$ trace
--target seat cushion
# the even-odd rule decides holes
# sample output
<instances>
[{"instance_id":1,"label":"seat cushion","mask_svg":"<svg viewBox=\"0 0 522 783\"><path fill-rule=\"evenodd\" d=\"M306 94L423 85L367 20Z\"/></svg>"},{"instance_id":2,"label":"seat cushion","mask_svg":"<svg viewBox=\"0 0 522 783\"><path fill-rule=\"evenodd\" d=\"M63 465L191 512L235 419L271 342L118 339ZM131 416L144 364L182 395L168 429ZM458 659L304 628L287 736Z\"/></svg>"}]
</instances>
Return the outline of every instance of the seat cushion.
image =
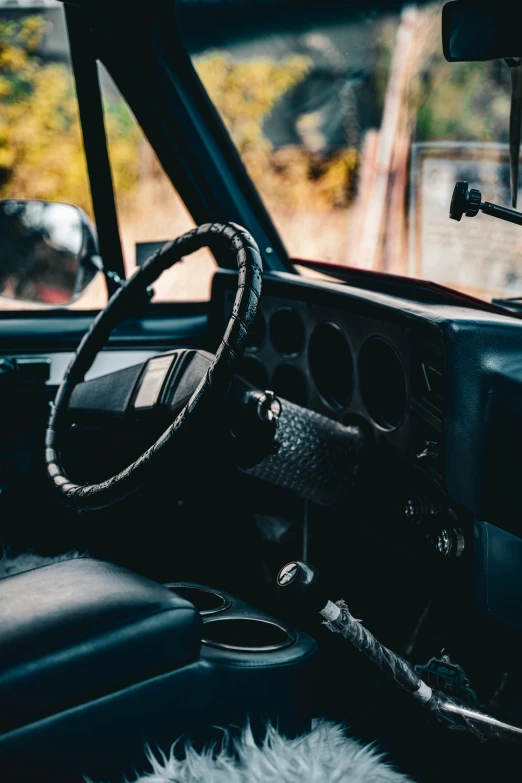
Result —
<instances>
[{"instance_id":1,"label":"seat cushion","mask_svg":"<svg viewBox=\"0 0 522 783\"><path fill-rule=\"evenodd\" d=\"M0 732L4 732L181 667L196 660L199 656L201 633L200 617L193 606L164 587L116 565L87 558L61 562L0 579Z\"/></svg>"}]
</instances>

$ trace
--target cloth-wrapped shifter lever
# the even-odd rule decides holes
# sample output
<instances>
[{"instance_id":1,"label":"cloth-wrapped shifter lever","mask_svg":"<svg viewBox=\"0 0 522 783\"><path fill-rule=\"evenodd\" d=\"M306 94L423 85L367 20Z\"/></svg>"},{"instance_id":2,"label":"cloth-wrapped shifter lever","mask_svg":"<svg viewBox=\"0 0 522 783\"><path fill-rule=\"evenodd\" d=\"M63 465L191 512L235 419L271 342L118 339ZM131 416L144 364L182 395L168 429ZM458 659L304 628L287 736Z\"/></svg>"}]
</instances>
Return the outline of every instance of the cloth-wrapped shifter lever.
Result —
<instances>
[{"instance_id":1,"label":"cloth-wrapped shifter lever","mask_svg":"<svg viewBox=\"0 0 522 783\"><path fill-rule=\"evenodd\" d=\"M318 572L308 563L295 561L283 566L276 579L280 599L302 610L319 613L328 629L344 638L359 651L366 655L386 675L394 680L401 688L427 707L437 719L449 727L465 730L478 736L483 740L493 738L522 742L522 728L505 723L493 717L458 703L440 691L435 691L423 681L410 663L380 643L361 623L350 614L348 607L344 601L331 602L322 587Z\"/></svg>"}]
</instances>

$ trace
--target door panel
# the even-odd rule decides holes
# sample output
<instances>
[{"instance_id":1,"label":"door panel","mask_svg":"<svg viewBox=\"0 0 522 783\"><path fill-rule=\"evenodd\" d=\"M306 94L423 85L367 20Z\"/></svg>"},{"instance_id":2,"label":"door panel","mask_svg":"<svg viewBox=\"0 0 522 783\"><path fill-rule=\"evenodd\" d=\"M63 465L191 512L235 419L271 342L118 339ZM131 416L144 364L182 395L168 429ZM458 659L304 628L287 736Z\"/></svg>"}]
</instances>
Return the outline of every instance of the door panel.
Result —
<instances>
[{"instance_id":1,"label":"door panel","mask_svg":"<svg viewBox=\"0 0 522 783\"><path fill-rule=\"evenodd\" d=\"M76 515L61 507L58 496L50 491L44 469L44 438L50 404L76 347L92 321L92 314L47 312L41 313L4 315L0 320L0 428L2 432L0 443L0 542L3 546L28 547L50 553L78 545ZM180 346L209 347L207 305L168 304L150 306L143 316L127 319L113 334L106 349L100 353L87 377L91 378L144 361L162 351ZM24 363L23 372L8 372L11 365L17 362ZM121 450L125 449L125 439L121 437ZM72 535L63 534L68 529Z\"/></svg>"}]
</instances>

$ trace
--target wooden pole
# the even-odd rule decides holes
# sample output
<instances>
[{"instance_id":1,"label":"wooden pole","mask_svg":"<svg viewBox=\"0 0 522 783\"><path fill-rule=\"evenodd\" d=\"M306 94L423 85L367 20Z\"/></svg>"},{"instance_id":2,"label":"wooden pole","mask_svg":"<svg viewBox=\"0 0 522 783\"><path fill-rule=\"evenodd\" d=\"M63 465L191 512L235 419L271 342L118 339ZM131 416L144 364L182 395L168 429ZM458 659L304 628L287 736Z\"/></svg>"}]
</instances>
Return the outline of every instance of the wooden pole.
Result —
<instances>
[{"instance_id":1,"label":"wooden pole","mask_svg":"<svg viewBox=\"0 0 522 783\"><path fill-rule=\"evenodd\" d=\"M395 221L404 221L404 203L401 199L406 192L409 137L408 106L408 90L411 78L411 62L421 14L412 8L404 10L397 32L386 92L381 126L375 158L374 176L362 174L372 180L368 193L365 197L366 204L360 215L360 236L357 247L350 250L350 258L358 257L357 267L379 270L385 268L392 268L394 252L385 253L386 229L395 226ZM399 246L403 248L404 238L399 237ZM392 230L396 240L400 232ZM390 211L391 202L394 206Z\"/></svg>"}]
</instances>

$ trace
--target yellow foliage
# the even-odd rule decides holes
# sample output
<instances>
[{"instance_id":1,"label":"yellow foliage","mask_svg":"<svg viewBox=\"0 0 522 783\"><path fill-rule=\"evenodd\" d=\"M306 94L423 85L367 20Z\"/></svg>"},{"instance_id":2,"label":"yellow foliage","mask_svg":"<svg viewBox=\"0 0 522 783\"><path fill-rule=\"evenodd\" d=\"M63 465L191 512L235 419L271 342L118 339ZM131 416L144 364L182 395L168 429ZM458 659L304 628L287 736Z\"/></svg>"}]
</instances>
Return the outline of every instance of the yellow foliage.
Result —
<instances>
[{"instance_id":1,"label":"yellow foliage","mask_svg":"<svg viewBox=\"0 0 522 783\"><path fill-rule=\"evenodd\" d=\"M274 106L280 97L303 78L309 67L308 59L298 56L286 58L279 63L266 59L244 62L234 62L229 56L222 54L214 54L199 59L196 64L199 75L209 94L221 115L241 153L250 147L263 140L262 129L262 120Z\"/></svg>"},{"instance_id":2,"label":"yellow foliage","mask_svg":"<svg viewBox=\"0 0 522 783\"><path fill-rule=\"evenodd\" d=\"M263 122L281 98L304 78L310 67L309 59L301 56L287 57L279 62L263 59L236 61L226 54L216 53L196 60L196 67L201 80L229 130L252 180L271 209L281 207L285 209L311 208L316 211L326 211L336 207L344 207L351 199L354 176L358 162L358 153L355 148L343 149L324 156L300 146L290 146L275 151L263 133Z\"/></svg>"},{"instance_id":3,"label":"yellow foliage","mask_svg":"<svg viewBox=\"0 0 522 783\"><path fill-rule=\"evenodd\" d=\"M71 88L70 77L62 66L52 65L35 69L31 79L31 93L27 96L4 106L0 120L0 165L3 169L1 196L71 201L85 208L90 208L88 186L75 98Z\"/></svg>"},{"instance_id":4,"label":"yellow foliage","mask_svg":"<svg viewBox=\"0 0 522 783\"><path fill-rule=\"evenodd\" d=\"M28 16L19 22L0 22L0 197L36 198L72 202L91 212L90 195L73 79L69 69L62 64L41 62L35 53L44 31L44 22L41 16ZM254 182L271 208L292 209L302 207L322 211L345 206L350 201L358 158L356 149L338 150L325 156L309 150L304 146L275 150L263 132L263 122L283 96L305 77L310 67L309 59L301 56L290 56L278 62L261 58L247 62L234 61L230 56L220 53L201 58L196 64L201 78L232 136ZM135 194L140 172L140 130L120 97L110 97L105 102L107 135L116 189L119 198Z\"/></svg>"},{"instance_id":5,"label":"yellow foliage","mask_svg":"<svg viewBox=\"0 0 522 783\"><path fill-rule=\"evenodd\" d=\"M29 198L72 202L91 212L90 193L73 78L68 68L61 64L43 64L34 54L44 32L44 20L38 16L30 16L17 23L0 21L0 197ZM119 113L108 111L107 129L111 137L111 155L116 183L124 194L136 185L138 174L138 150L137 129L125 125L124 131L119 130Z\"/></svg>"}]
</instances>

